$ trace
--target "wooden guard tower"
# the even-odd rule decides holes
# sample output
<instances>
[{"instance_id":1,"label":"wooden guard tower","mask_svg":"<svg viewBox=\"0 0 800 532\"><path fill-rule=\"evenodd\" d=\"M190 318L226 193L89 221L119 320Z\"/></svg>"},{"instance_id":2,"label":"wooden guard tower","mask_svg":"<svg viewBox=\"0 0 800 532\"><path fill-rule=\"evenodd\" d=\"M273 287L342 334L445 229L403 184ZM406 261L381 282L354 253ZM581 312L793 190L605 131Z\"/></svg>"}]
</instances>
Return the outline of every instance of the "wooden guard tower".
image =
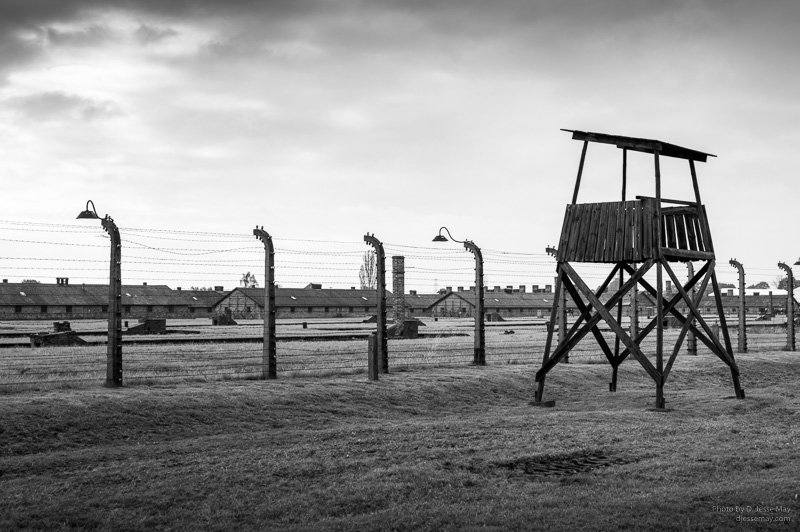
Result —
<instances>
[{"instance_id":1,"label":"wooden guard tower","mask_svg":"<svg viewBox=\"0 0 800 532\"><path fill-rule=\"evenodd\" d=\"M546 342L542 368L537 373L534 405L552 406L554 401L542 402L546 375L589 333L593 335L612 367L611 391L616 391L618 366L631 354L656 383L656 408L665 408L663 385L689 331L730 367L736 398L744 398L725 320L715 269L715 255L705 209L701 201L694 162L705 162L710 154L655 140L570 130L563 130L572 133L572 139L584 142L572 202L567 206L556 256L557 268L556 290ZM589 142L615 145L622 150L622 196L620 202L576 203ZM694 202L662 198L659 158L663 156L688 160L695 196ZM628 150L653 154L655 173L655 197L638 196L632 200L626 199L627 163ZM656 317L632 337L621 326L623 299L637 284L656 300ZM580 314L550 354L562 290L566 291L574 301ZM575 262L612 264L612 270L597 291L591 290L571 266ZM723 343L697 310L710 282L712 286ZM664 322L667 315L674 316L682 326L676 342L664 365ZM704 265L685 283L680 282L672 267L675 262L701 261ZM655 366L640 348L640 344L654 329L656 333ZM598 328L602 320L616 336L613 350ZM674 284L678 293L671 297L662 290L664 271ZM619 274L618 288L603 304L600 298ZM656 287L652 286L643 276L656 267ZM685 315L676 307L680 301L685 304ZM693 296L692 291L699 283L699 288Z\"/></svg>"}]
</instances>

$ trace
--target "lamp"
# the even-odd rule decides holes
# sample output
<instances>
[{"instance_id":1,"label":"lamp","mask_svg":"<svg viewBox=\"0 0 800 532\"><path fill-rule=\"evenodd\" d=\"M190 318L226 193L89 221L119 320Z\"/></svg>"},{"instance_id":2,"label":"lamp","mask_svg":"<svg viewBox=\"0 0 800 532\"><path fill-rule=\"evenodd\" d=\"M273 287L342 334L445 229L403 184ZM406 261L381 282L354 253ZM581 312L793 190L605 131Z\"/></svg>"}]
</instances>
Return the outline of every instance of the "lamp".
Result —
<instances>
[{"instance_id":1,"label":"lamp","mask_svg":"<svg viewBox=\"0 0 800 532\"><path fill-rule=\"evenodd\" d=\"M89 200L86 205L86 210L79 213L76 219L98 219L100 218L97 213L94 206L93 201ZM92 206L91 210L89 210L89 204L93 205Z\"/></svg>"}]
</instances>

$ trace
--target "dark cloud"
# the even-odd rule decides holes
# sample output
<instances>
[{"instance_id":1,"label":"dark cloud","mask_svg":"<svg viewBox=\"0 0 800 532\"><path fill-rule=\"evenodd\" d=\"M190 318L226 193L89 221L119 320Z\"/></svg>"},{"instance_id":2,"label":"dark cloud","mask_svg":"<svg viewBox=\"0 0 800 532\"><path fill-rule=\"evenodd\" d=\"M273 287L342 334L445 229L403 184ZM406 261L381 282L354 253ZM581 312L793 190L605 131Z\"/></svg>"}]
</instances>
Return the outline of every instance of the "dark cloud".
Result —
<instances>
[{"instance_id":1,"label":"dark cloud","mask_svg":"<svg viewBox=\"0 0 800 532\"><path fill-rule=\"evenodd\" d=\"M42 122L62 120L74 120L91 121L119 116L123 114L115 103L107 100L98 100L58 91L54 91L23 97L16 97L5 100L4 106L26 118Z\"/></svg>"},{"instance_id":2,"label":"dark cloud","mask_svg":"<svg viewBox=\"0 0 800 532\"><path fill-rule=\"evenodd\" d=\"M320 11L334 11L351 2L321 2L317 0L272 0L268 1L252 0L229 0L223 2L216 0L21 0L3 0L0 10L0 25L7 28L19 28L51 25L58 22L74 22L82 19L87 13L121 11L131 13L145 18L149 16L180 20L205 19L231 16L262 17L262 22L267 23L310 15Z\"/></svg>"},{"instance_id":3,"label":"dark cloud","mask_svg":"<svg viewBox=\"0 0 800 532\"><path fill-rule=\"evenodd\" d=\"M141 24L139 28L135 31L134 36L141 44L146 45L162 41L163 40L178 35L177 31L171 28L165 28L147 25L148 24Z\"/></svg>"},{"instance_id":4,"label":"dark cloud","mask_svg":"<svg viewBox=\"0 0 800 532\"><path fill-rule=\"evenodd\" d=\"M67 31L63 30L59 30L52 27L41 28L40 32L43 36L47 44L53 46L91 46L104 43L112 38L112 33L107 27L100 25L90 25L84 29Z\"/></svg>"},{"instance_id":5,"label":"dark cloud","mask_svg":"<svg viewBox=\"0 0 800 532\"><path fill-rule=\"evenodd\" d=\"M591 2L572 0L405 0L227 0L4 0L0 13L0 34L19 28L50 28L57 23L80 23L88 13L119 11L130 13L143 21L135 36L145 44L174 35L172 30L159 27L172 22L213 24L224 36L210 46L224 53L242 50L249 54L261 48L245 41L301 39L357 51L411 49L447 43L457 52L460 43L493 40L516 42L553 53L580 45L596 46L605 42L637 39L628 43L635 49L639 39L653 39L665 32L680 33L691 39L713 39L717 30L723 26L742 27L742 36L758 47L759 40L776 34L793 35L792 15L797 15L798 3L793 0L767 0L761 8L742 1L725 3L723 8L717 0L595 0ZM101 38L102 30L96 27L81 31L83 36L54 34L55 39ZM755 13L759 24L751 24Z\"/></svg>"}]
</instances>

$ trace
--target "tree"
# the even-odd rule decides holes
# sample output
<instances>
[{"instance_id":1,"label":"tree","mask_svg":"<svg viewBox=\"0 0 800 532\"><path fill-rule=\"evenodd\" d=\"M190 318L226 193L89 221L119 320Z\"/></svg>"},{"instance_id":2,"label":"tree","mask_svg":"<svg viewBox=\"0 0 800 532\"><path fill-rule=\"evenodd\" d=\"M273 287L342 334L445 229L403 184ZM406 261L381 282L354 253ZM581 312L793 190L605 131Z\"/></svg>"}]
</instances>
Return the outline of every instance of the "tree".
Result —
<instances>
[{"instance_id":1,"label":"tree","mask_svg":"<svg viewBox=\"0 0 800 532\"><path fill-rule=\"evenodd\" d=\"M214 288L212 287L204 287L192 286L191 285L190 290L197 291L214 291Z\"/></svg>"},{"instance_id":2,"label":"tree","mask_svg":"<svg viewBox=\"0 0 800 532\"><path fill-rule=\"evenodd\" d=\"M761 281L761 282L751 285L746 288L751 289L769 289L770 287L769 283L765 282L766 281Z\"/></svg>"},{"instance_id":3,"label":"tree","mask_svg":"<svg viewBox=\"0 0 800 532\"><path fill-rule=\"evenodd\" d=\"M788 276L783 276L781 277L776 277L775 281L778 289L781 290L788 290ZM800 287L800 279L794 278L794 288Z\"/></svg>"},{"instance_id":4,"label":"tree","mask_svg":"<svg viewBox=\"0 0 800 532\"><path fill-rule=\"evenodd\" d=\"M240 281L241 286L247 288L253 288L258 287L258 282L255 276L248 272L243 275Z\"/></svg>"},{"instance_id":5,"label":"tree","mask_svg":"<svg viewBox=\"0 0 800 532\"><path fill-rule=\"evenodd\" d=\"M21 281L23 282L21 283L36 284L40 284L40 281L33 279L25 279Z\"/></svg>"},{"instance_id":6,"label":"tree","mask_svg":"<svg viewBox=\"0 0 800 532\"><path fill-rule=\"evenodd\" d=\"M377 289L377 257L375 251L369 251L364 253L363 257L363 261L360 267L359 274L360 289Z\"/></svg>"},{"instance_id":7,"label":"tree","mask_svg":"<svg viewBox=\"0 0 800 532\"><path fill-rule=\"evenodd\" d=\"M731 283L726 283L722 282L718 284L720 288L736 288L736 286L735 285Z\"/></svg>"}]
</instances>

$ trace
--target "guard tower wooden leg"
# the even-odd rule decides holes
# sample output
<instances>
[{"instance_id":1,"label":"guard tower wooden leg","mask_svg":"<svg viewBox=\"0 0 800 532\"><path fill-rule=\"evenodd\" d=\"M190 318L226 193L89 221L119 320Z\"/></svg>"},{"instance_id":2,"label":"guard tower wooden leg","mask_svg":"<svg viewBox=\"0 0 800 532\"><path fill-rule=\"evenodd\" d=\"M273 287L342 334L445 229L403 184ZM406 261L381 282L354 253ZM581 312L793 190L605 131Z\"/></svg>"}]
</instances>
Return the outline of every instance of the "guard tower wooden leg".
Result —
<instances>
[{"instance_id":1,"label":"guard tower wooden leg","mask_svg":"<svg viewBox=\"0 0 800 532\"><path fill-rule=\"evenodd\" d=\"M663 382L656 383L656 409L664 409L665 407L664 391Z\"/></svg>"},{"instance_id":2,"label":"guard tower wooden leg","mask_svg":"<svg viewBox=\"0 0 800 532\"><path fill-rule=\"evenodd\" d=\"M551 315L548 327L544 353L543 358L543 367L546 366L550 359L550 354L554 330L557 319L557 315L559 304L559 297L554 297L551 311ZM556 402L552 401L547 403L542 402L545 379L544 374L537 378L534 400L531 404L535 406L554 406ZM554 295L558 296L563 289L562 272L559 271L556 281L555 291ZM563 333L562 338L567 337Z\"/></svg>"},{"instance_id":3,"label":"guard tower wooden leg","mask_svg":"<svg viewBox=\"0 0 800 532\"><path fill-rule=\"evenodd\" d=\"M618 365L614 364L613 366L612 364L612 380L610 384L609 385L609 391L612 392L616 392L617 386L618 369Z\"/></svg>"},{"instance_id":4,"label":"guard tower wooden leg","mask_svg":"<svg viewBox=\"0 0 800 532\"><path fill-rule=\"evenodd\" d=\"M720 294L721 294L715 272L712 269L711 276L711 280L715 295L716 304L720 320L721 329L723 333L723 338L725 342L725 347L732 363L730 366L735 393L736 398L741 399L745 399L745 394L740 384L738 366L735 362L733 351L725 320L723 307Z\"/></svg>"}]
</instances>

